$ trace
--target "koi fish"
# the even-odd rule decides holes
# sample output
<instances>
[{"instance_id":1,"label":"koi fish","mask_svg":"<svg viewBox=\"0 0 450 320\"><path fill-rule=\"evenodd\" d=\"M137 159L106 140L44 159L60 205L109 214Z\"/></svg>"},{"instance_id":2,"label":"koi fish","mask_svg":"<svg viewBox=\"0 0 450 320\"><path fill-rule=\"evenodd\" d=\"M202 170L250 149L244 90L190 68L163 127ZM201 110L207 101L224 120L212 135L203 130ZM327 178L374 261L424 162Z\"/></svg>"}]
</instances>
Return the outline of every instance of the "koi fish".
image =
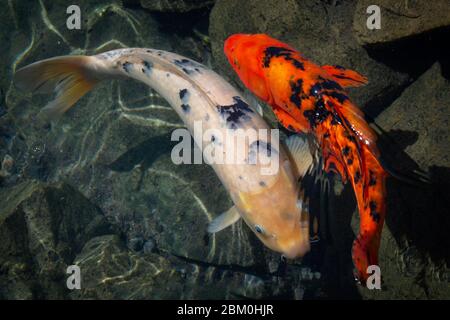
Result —
<instances>
[{"instance_id":1,"label":"koi fish","mask_svg":"<svg viewBox=\"0 0 450 320\"><path fill-rule=\"evenodd\" d=\"M264 129L269 132L270 128L259 113L247 103L240 93L220 76L200 63L173 53L154 49L126 48L107 52L92 56L62 56L36 62L17 71L14 80L17 87L27 91L42 93L56 92L56 97L39 112L38 119L45 121L57 119L99 82L108 79L122 79L131 78L145 83L165 98L180 117L190 132L198 146L208 146L217 152L222 152L225 156L233 151L234 145L219 139L226 136L227 130L236 131L240 129L246 131ZM303 256L309 249L309 225L306 200L299 199L299 190L297 181L306 171L305 163L313 164L306 141L300 138L288 140L292 152L288 153L283 145L277 146L271 135L253 136L249 135L242 151L247 159L245 163L210 163L232 199L234 206L211 221L208 227L208 232L215 233L235 223L241 218L267 247L284 255L288 258ZM264 155L278 160L279 168L268 175L262 169L267 165L257 157L255 161L248 161L256 155ZM200 123L201 128L205 134L200 137L194 134L195 123ZM302 164L297 168L296 163Z\"/></svg>"},{"instance_id":2,"label":"koi fish","mask_svg":"<svg viewBox=\"0 0 450 320\"><path fill-rule=\"evenodd\" d=\"M344 183L350 180L356 197L360 218L359 234L353 244L352 255L358 279L364 283L367 278L367 266L378 264L378 252L385 215L385 181L387 174L380 163L378 150L376 144L377 136L364 119L363 112L351 102L344 88L361 86L367 83L367 79L358 73L339 66L320 66L308 60L292 47L264 34L236 34L229 37L224 43L224 51L230 64L241 80L257 97L269 104L281 124L290 131L313 134L317 145L321 151L325 171L339 173Z\"/></svg>"}]
</instances>

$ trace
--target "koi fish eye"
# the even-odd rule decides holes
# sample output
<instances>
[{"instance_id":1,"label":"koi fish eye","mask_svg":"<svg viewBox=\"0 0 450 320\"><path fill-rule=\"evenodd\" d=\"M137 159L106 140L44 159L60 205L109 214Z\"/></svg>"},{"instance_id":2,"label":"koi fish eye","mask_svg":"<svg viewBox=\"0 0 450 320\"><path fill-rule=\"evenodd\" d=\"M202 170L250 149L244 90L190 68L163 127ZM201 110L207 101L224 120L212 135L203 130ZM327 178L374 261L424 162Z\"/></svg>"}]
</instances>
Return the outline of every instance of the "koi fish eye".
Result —
<instances>
[{"instance_id":1,"label":"koi fish eye","mask_svg":"<svg viewBox=\"0 0 450 320\"><path fill-rule=\"evenodd\" d=\"M264 228L259 225L255 225L255 231L260 234L264 234L265 233Z\"/></svg>"}]
</instances>

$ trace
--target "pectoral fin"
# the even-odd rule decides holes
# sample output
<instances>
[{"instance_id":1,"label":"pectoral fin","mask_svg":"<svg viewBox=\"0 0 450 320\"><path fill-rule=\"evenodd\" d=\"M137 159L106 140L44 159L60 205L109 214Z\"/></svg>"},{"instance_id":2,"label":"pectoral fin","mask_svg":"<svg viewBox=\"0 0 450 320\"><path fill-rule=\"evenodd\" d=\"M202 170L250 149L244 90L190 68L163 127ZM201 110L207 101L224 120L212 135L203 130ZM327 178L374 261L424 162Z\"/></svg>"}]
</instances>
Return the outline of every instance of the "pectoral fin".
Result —
<instances>
[{"instance_id":1,"label":"pectoral fin","mask_svg":"<svg viewBox=\"0 0 450 320\"><path fill-rule=\"evenodd\" d=\"M306 174L313 164L313 159L306 137L298 135L293 135L286 139L285 143L287 147L291 157L296 166L299 177L303 177Z\"/></svg>"},{"instance_id":2,"label":"pectoral fin","mask_svg":"<svg viewBox=\"0 0 450 320\"><path fill-rule=\"evenodd\" d=\"M228 210L212 220L208 226L207 231L210 233L215 233L224 229L233 224L237 222L241 217L238 211L234 205L233 207L232 207Z\"/></svg>"}]
</instances>

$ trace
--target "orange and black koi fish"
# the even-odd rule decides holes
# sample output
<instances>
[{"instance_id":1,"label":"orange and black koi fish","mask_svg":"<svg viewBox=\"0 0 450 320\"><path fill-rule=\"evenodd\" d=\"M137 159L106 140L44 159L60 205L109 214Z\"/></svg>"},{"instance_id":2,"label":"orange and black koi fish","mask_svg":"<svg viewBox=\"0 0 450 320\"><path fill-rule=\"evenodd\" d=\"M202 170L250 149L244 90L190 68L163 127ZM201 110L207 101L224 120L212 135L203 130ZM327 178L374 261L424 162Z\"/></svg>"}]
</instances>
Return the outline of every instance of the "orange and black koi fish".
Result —
<instances>
[{"instance_id":1,"label":"orange and black koi fish","mask_svg":"<svg viewBox=\"0 0 450 320\"><path fill-rule=\"evenodd\" d=\"M263 34L234 34L225 41L224 51L231 65L242 81L254 94L270 105L281 124L289 130L299 133L313 133L322 154L325 171L339 173L345 183L350 180L356 196L360 217L360 227L359 234L353 244L352 255L357 272L358 279L364 283L367 278L367 266L378 264L378 253L381 237L381 232L385 217L385 182L387 174L380 163L378 149L376 145L377 136L365 120L363 112L351 102L344 88L361 86L367 83L367 79L356 72L339 66L320 66L306 59L297 51L288 45Z\"/></svg>"}]
</instances>

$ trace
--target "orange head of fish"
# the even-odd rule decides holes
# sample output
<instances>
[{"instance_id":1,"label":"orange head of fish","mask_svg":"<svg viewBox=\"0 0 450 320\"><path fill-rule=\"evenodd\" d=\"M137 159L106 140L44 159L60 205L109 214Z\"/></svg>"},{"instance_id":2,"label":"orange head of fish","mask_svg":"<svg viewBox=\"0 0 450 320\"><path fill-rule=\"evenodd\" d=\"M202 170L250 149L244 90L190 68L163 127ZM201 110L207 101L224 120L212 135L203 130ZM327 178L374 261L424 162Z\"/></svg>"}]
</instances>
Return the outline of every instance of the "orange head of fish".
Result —
<instances>
[{"instance_id":1,"label":"orange head of fish","mask_svg":"<svg viewBox=\"0 0 450 320\"><path fill-rule=\"evenodd\" d=\"M264 101L269 102L271 98L265 79L262 66L264 51L266 47L276 40L271 38L264 34L234 34L227 38L224 44L224 52L230 64L241 80L254 94Z\"/></svg>"}]
</instances>

